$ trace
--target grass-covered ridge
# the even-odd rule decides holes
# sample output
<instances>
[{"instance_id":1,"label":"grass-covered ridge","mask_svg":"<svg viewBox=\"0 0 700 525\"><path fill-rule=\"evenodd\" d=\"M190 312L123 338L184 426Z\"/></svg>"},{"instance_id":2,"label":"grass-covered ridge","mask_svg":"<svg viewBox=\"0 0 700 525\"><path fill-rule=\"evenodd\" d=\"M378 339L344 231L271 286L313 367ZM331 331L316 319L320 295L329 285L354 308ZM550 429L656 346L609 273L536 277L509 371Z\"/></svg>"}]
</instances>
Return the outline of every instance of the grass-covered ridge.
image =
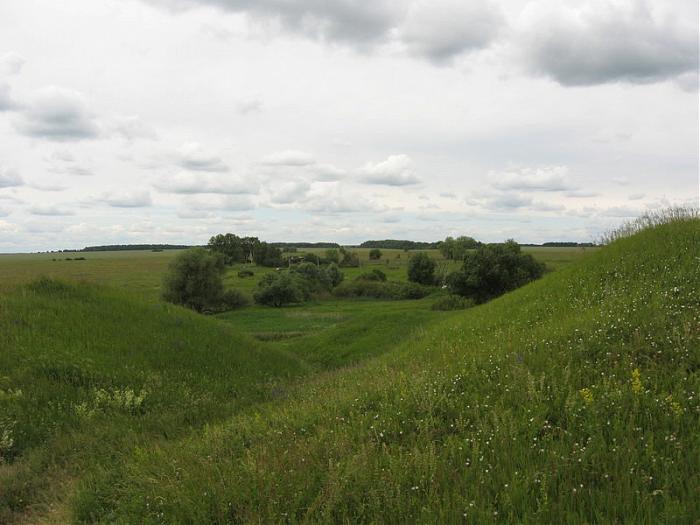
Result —
<instances>
[{"instance_id":1,"label":"grass-covered ridge","mask_svg":"<svg viewBox=\"0 0 700 525\"><path fill-rule=\"evenodd\" d=\"M254 413L245 413L159 448L138 451L116 471L81 483L75 508L77 519L149 523L250 522L343 522L692 523L700 517L700 432L700 221L692 220L663 225L618 241L585 260L483 306L452 314L409 342L363 366L329 372L295 389L289 398L256 406Z\"/></svg>"}]
</instances>

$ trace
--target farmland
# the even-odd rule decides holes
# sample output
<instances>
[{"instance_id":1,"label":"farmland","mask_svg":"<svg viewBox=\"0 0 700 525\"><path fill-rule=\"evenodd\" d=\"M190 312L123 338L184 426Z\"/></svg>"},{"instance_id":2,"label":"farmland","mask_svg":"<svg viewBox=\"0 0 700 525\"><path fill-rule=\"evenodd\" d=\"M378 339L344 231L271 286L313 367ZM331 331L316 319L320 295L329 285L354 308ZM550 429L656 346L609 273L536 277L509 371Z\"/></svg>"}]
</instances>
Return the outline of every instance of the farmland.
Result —
<instances>
[{"instance_id":1,"label":"farmland","mask_svg":"<svg viewBox=\"0 0 700 525\"><path fill-rule=\"evenodd\" d=\"M77 254L0 256L0 346L0 458L0 522L156 523L397 522L448 523L615 523L692 523L698 519L700 392L700 317L698 255L700 224L697 219L658 226L600 249L530 248L553 269L539 280L485 304L463 311L437 312L429 308L442 291L411 301L349 300L329 296L286 308L254 306L215 315L202 315L159 301L160 281L174 252L87 253L86 260L52 261ZM385 250L382 260L371 263L362 251L363 268L344 269L348 280L370 267L381 267L391 279L405 279L406 252ZM225 286L252 292L260 276L275 269L253 268L254 277L238 278L239 265L227 272Z\"/></svg>"}]
</instances>

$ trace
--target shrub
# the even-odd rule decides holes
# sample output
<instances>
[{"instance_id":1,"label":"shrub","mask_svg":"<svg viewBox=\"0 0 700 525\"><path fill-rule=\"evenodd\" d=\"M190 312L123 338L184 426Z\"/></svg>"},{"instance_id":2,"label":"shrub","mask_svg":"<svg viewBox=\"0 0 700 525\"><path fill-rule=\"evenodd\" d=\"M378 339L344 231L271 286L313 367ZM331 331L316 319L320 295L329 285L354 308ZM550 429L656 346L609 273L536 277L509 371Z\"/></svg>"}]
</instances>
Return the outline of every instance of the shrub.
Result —
<instances>
[{"instance_id":1,"label":"shrub","mask_svg":"<svg viewBox=\"0 0 700 525\"><path fill-rule=\"evenodd\" d=\"M471 298L479 304L523 285L542 276L545 269L544 264L537 261L530 255L521 253L520 247L513 239L501 244L482 245L473 252L466 253L462 269L449 275L447 279L448 286L452 293Z\"/></svg>"},{"instance_id":2,"label":"shrub","mask_svg":"<svg viewBox=\"0 0 700 525\"><path fill-rule=\"evenodd\" d=\"M223 281L224 267L224 258L217 254L212 253L202 248L194 248L180 253L171 263L164 279L163 299L169 302L182 305L200 312L209 307L213 307L220 304L224 293Z\"/></svg>"},{"instance_id":3,"label":"shrub","mask_svg":"<svg viewBox=\"0 0 700 525\"><path fill-rule=\"evenodd\" d=\"M474 299L467 298L457 295L448 295L439 299L432 305L431 309L438 311L448 311L466 309L475 305Z\"/></svg>"},{"instance_id":4,"label":"shrub","mask_svg":"<svg viewBox=\"0 0 700 525\"><path fill-rule=\"evenodd\" d=\"M340 271L338 267L335 263L331 263L325 270L327 280L331 287L337 287L344 279L344 274Z\"/></svg>"},{"instance_id":5,"label":"shrub","mask_svg":"<svg viewBox=\"0 0 700 525\"><path fill-rule=\"evenodd\" d=\"M386 282L367 280L355 280L350 282L346 282L341 284L333 290L333 294L337 297L361 297L381 299L399 300L406 299L419 299L424 297L430 293L430 289L415 283L403 282Z\"/></svg>"},{"instance_id":6,"label":"shrub","mask_svg":"<svg viewBox=\"0 0 700 525\"><path fill-rule=\"evenodd\" d=\"M254 298L257 303L276 307L280 307L286 304L302 302L307 299L306 292L300 282L301 278L288 272L278 272L264 275L258 285L258 289L254 296Z\"/></svg>"},{"instance_id":7,"label":"shrub","mask_svg":"<svg viewBox=\"0 0 700 525\"><path fill-rule=\"evenodd\" d=\"M377 248L374 248L369 251L369 259L372 260L377 260L381 259L382 255L382 254L381 250Z\"/></svg>"},{"instance_id":8,"label":"shrub","mask_svg":"<svg viewBox=\"0 0 700 525\"><path fill-rule=\"evenodd\" d=\"M426 253L420 252L411 257L409 260L407 270L409 281L425 285L433 285L435 282L435 275L434 275L436 264L435 260Z\"/></svg>"},{"instance_id":9,"label":"shrub","mask_svg":"<svg viewBox=\"0 0 700 525\"><path fill-rule=\"evenodd\" d=\"M359 257L354 253L348 251L341 247L340 251L341 259L339 265L341 267L360 267L360 262Z\"/></svg>"},{"instance_id":10,"label":"shrub","mask_svg":"<svg viewBox=\"0 0 700 525\"><path fill-rule=\"evenodd\" d=\"M237 274L239 278L245 278L254 276L254 272L251 270L246 269L238 272Z\"/></svg>"},{"instance_id":11,"label":"shrub","mask_svg":"<svg viewBox=\"0 0 700 525\"><path fill-rule=\"evenodd\" d=\"M387 279L386 274L382 270L374 269L368 272L365 272L356 277L356 280L377 281L385 282Z\"/></svg>"},{"instance_id":12,"label":"shrub","mask_svg":"<svg viewBox=\"0 0 700 525\"><path fill-rule=\"evenodd\" d=\"M330 262L338 264L340 261L340 256L338 250L334 248L326 250L325 255L326 260Z\"/></svg>"},{"instance_id":13,"label":"shrub","mask_svg":"<svg viewBox=\"0 0 700 525\"><path fill-rule=\"evenodd\" d=\"M248 306L251 302L250 298L245 294L239 290L235 289L230 289L223 293L222 300L222 304L226 310L231 310Z\"/></svg>"}]
</instances>

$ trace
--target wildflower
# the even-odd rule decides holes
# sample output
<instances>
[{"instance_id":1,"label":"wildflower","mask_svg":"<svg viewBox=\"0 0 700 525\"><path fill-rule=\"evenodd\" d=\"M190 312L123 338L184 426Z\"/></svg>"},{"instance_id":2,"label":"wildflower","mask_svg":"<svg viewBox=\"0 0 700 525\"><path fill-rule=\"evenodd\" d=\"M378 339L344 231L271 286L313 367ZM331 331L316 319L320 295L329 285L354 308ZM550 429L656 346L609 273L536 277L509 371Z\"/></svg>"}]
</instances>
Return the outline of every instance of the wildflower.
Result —
<instances>
[{"instance_id":1,"label":"wildflower","mask_svg":"<svg viewBox=\"0 0 700 525\"><path fill-rule=\"evenodd\" d=\"M680 403L679 403L673 399L672 395L668 395L665 399L665 400L669 406L674 415L677 416L681 415L682 411L682 407L681 407Z\"/></svg>"},{"instance_id":2,"label":"wildflower","mask_svg":"<svg viewBox=\"0 0 700 525\"><path fill-rule=\"evenodd\" d=\"M635 368L631 373L631 385L632 391L635 395L639 395L643 390L643 386L641 378L641 374L639 369Z\"/></svg>"},{"instance_id":3,"label":"wildflower","mask_svg":"<svg viewBox=\"0 0 700 525\"><path fill-rule=\"evenodd\" d=\"M592 404L594 399L592 391L588 388L584 388L579 391L579 392L586 405L590 405Z\"/></svg>"}]
</instances>

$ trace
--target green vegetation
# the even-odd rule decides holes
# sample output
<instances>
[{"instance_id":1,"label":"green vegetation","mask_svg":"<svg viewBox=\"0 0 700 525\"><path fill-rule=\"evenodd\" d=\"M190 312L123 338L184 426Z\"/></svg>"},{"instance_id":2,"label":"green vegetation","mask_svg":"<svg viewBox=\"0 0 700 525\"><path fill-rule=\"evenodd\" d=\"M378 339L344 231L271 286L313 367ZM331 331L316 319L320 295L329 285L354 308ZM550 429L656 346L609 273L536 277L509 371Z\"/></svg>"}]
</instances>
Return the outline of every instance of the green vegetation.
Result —
<instances>
[{"instance_id":1,"label":"green vegetation","mask_svg":"<svg viewBox=\"0 0 700 525\"><path fill-rule=\"evenodd\" d=\"M52 262L49 255L0 257L0 276L6 284L0 299L0 522L165 523L385 523L692 523L700 519L696 488L700 487L700 316L698 257L700 220L679 220L621 238L605 248L527 248L522 251L556 261L554 272L485 304L454 312L433 311L433 304L455 305L460 301L438 289L406 282L409 257L385 248L381 261L369 261L369 249L342 250L355 256L359 266L344 268L345 278L330 298L320 294L303 305L279 308L258 305L207 317L157 300L158 283L176 253L91 254L81 263ZM224 288L253 292L261 280L284 276L305 281L330 267L298 265L294 272L236 263L225 270ZM431 294L423 299L383 301L356 294L334 295L349 286L417 286ZM45 279L25 284L41 273L114 285L110 287ZM433 250L426 255L453 270L460 269ZM360 276L384 272L386 282Z\"/></svg>"},{"instance_id":2,"label":"green vegetation","mask_svg":"<svg viewBox=\"0 0 700 525\"><path fill-rule=\"evenodd\" d=\"M424 252L418 252L409 259L407 271L408 281L424 285L431 285L435 284L435 273L436 263L434 259Z\"/></svg>"}]
</instances>

